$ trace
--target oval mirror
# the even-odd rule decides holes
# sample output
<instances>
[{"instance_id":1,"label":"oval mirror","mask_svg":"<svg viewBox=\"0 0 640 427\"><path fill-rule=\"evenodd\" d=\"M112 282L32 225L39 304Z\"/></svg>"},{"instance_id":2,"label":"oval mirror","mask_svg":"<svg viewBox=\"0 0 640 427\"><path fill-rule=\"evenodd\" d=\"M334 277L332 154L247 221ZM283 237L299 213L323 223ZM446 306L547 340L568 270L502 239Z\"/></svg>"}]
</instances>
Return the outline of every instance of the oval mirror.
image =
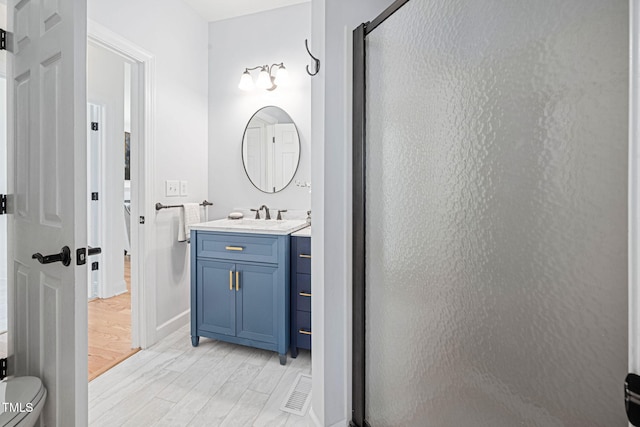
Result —
<instances>
[{"instance_id":1,"label":"oval mirror","mask_svg":"<svg viewBox=\"0 0 640 427\"><path fill-rule=\"evenodd\" d=\"M300 153L300 143L297 129L291 117L281 108L273 106L268 106L260 109L251 117L244 131L242 147L242 158L246 174L254 186L265 193L274 193L282 190L289 185L295 174L299 163Z\"/></svg>"}]
</instances>

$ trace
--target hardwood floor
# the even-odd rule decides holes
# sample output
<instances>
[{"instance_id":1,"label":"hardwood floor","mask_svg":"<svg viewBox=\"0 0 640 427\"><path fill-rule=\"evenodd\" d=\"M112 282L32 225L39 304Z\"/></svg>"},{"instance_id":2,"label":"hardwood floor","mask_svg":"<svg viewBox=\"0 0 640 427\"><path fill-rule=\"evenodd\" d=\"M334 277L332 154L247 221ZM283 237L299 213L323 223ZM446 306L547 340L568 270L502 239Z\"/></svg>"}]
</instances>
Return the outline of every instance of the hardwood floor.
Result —
<instances>
[{"instance_id":1,"label":"hardwood floor","mask_svg":"<svg viewBox=\"0 0 640 427\"><path fill-rule=\"evenodd\" d=\"M308 415L299 416L282 411L280 407L299 373L311 374L311 352L302 349L296 359L288 358L286 366L280 366L278 353L201 338L199 347L192 347L189 332L189 326L185 326L150 348L139 352L89 384L89 425L93 427L106 426L166 427L263 426L300 427L315 426Z\"/></svg>"},{"instance_id":2,"label":"hardwood floor","mask_svg":"<svg viewBox=\"0 0 640 427\"><path fill-rule=\"evenodd\" d=\"M89 343L88 354L88 372L90 381L97 377L137 352L139 349L131 349L131 301L130 256L125 256L125 279L127 283L127 292L111 298L91 300L88 305L88 339Z\"/></svg>"}]
</instances>

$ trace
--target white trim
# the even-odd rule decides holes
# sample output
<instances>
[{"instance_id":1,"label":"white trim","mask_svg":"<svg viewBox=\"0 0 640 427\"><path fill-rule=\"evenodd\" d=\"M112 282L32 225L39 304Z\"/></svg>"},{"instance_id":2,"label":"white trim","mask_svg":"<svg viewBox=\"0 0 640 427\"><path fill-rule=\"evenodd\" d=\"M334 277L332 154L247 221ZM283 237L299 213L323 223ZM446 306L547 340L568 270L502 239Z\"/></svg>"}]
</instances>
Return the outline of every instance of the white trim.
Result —
<instances>
[{"instance_id":1,"label":"white trim","mask_svg":"<svg viewBox=\"0 0 640 427\"><path fill-rule=\"evenodd\" d=\"M136 110L140 113L136 115L132 104L132 113L138 117L132 117L132 127L136 122L140 131L139 145L140 149L139 163L135 173L138 182L143 184L131 189L140 192L135 197L139 202L132 206L131 218L135 223L141 215L145 217L145 226L131 226L132 253L135 247L135 262L132 266L131 281L139 286L132 286L132 347L146 348L156 342L156 299L155 286L156 266L155 259L151 254L151 249L155 247L155 216L152 211L152 201L154 177L155 154L154 150L155 134L154 120L155 116L155 56L110 30L91 20L88 20L88 36L89 40L128 58L139 64L138 71L138 79L132 78L132 89L136 87L143 104Z\"/></svg>"},{"instance_id":2,"label":"white trim","mask_svg":"<svg viewBox=\"0 0 640 427\"><path fill-rule=\"evenodd\" d=\"M328 308L325 302L324 271L326 267L325 262L325 180L326 171L325 152L325 100L326 96L325 85L326 67L321 67L320 71L311 81L311 138L314 142L311 146L311 181L313 185L311 200L313 235L311 242L311 248L313 255L311 262L312 286L312 340L313 356L311 361L312 365L312 399L310 413L312 418L317 426L323 426L325 418L325 385L326 381L325 366L327 359L325 340L325 312ZM312 2L311 43L311 51L321 58L325 58L326 42L325 30L326 12L326 0L316 0Z\"/></svg>"},{"instance_id":3,"label":"white trim","mask_svg":"<svg viewBox=\"0 0 640 427\"><path fill-rule=\"evenodd\" d=\"M639 115L640 111L640 6L637 0L630 0L629 5L630 16L629 20L630 26L629 52L630 56L629 67L629 154L628 163L629 167L628 198L628 233L629 237L628 246L628 322L628 338L629 342L628 365L630 372L640 373L640 343L638 339L640 332L640 271L638 263L640 236L640 123Z\"/></svg>"},{"instance_id":4,"label":"white trim","mask_svg":"<svg viewBox=\"0 0 640 427\"><path fill-rule=\"evenodd\" d=\"M322 427L322 423L321 422L315 413L313 407L310 407L309 412L309 416L316 427Z\"/></svg>"},{"instance_id":5,"label":"white trim","mask_svg":"<svg viewBox=\"0 0 640 427\"><path fill-rule=\"evenodd\" d=\"M343 213L343 222L345 226L344 240L346 257L344 283L348 284L344 288L345 313L344 348L344 374L343 392L346 403L344 417L350 421L352 417L352 374L353 370L352 359L353 312L352 308L353 300L353 253L353 159L352 131L353 127L352 119L353 103L353 30L346 25L343 29L344 45L344 55L343 60L345 65L343 79L344 89L344 109L346 116L344 131L344 155L346 160L344 173L346 184L344 204L346 208Z\"/></svg>"},{"instance_id":6,"label":"white trim","mask_svg":"<svg viewBox=\"0 0 640 427\"><path fill-rule=\"evenodd\" d=\"M179 329L185 325L190 323L190 310L186 310L161 325L157 327L155 335L158 341L162 339L162 338L166 337Z\"/></svg>"},{"instance_id":7,"label":"white trim","mask_svg":"<svg viewBox=\"0 0 640 427\"><path fill-rule=\"evenodd\" d=\"M117 296L123 294L127 292L127 287L126 280L122 279L124 280L117 282L113 285L113 295L111 296Z\"/></svg>"}]
</instances>

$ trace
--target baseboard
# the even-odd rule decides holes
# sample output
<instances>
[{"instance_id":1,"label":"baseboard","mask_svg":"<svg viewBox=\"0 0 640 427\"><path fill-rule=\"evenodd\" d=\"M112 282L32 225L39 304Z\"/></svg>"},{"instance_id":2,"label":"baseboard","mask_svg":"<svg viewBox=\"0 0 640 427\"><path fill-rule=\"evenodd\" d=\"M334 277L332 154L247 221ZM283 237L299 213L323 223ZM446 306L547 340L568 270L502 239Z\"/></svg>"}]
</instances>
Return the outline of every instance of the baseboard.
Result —
<instances>
[{"instance_id":1,"label":"baseboard","mask_svg":"<svg viewBox=\"0 0 640 427\"><path fill-rule=\"evenodd\" d=\"M126 280L123 279L118 285L120 286L116 287L116 289L119 289L115 292L115 296L123 294L127 292L128 292Z\"/></svg>"},{"instance_id":2,"label":"baseboard","mask_svg":"<svg viewBox=\"0 0 640 427\"><path fill-rule=\"evenodd\" d=\"M117 296L128 292L127 288L127 284L124 279L121 281L116 282L112 285L106 286L106 288L108 295L104 296L100 295L97 297L100 298L105 299Z\"/></svg>"},{"instance_id":3,"label":"baseboard","mask_svg":"<svg viewBox=\"0 0 640 427\"><path fill-rule=\"evenodd\" d=\"M331 427L348 427L349 424L347 420L345 419L342 420L330 426Z\"/></svg>"},{"instance_id":4,"label":"baseboard","mask_svg":"<svg viewBox=\"0 0 640 427\"><path fill-rule=\"evenodd\" d=\"M313 406L311 406L309 410L309 416L313 422L316 427L323 427L323 425L320 421L315 412ZM344 419L328 427L348 427L349 423L348 424L348 420Z\"/></svg>"},{"instance_id":5,"label":"baseboard","mask_svg":"<svg viewBox=\"0 0 640 427\"><path fill-rule=\"evenodd\" d=\"M174 317L156 328L156 338L155 343L186 325L190 323L190 310L187 310L182 313Z\"/></svg>"},{"instance_id":6,"label":"baseboard","mask_svg":"<svg viewBox=\"0 0 640 427\"><path fill-rule=\"evenodd\" d=\"M311 406L309 410L309 416L313 422L316 427L323 427L322 424L315 413L313 406Z\"/></svg>"}]
</instances>

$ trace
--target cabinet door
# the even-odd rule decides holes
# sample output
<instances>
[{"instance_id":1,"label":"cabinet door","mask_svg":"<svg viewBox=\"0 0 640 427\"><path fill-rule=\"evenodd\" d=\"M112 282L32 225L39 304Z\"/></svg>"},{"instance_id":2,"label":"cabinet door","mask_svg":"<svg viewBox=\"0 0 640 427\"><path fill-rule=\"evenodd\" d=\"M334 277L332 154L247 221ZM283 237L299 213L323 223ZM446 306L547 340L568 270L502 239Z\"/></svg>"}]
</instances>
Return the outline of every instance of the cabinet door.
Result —
<instances>
[{"instance_id":1,"label":"cabinet door","mask_svg":"<svg viewBox=\"0 0 640 427\"><path fill-rule=\"evenodd\" d=\"M278 269L274 266L265 266L242 264L236 264L236 268L239 273L239 291L236 296L236 309L237 337L272 343L277 343L277 320L276 315L277 311L286 309L278 304L278 295L277 288L278 284L277 275Z\"/></svg>"},{"instance_id":2,"label":"cabinet door","mask_svg":"<svg viewBox=\"0 0 640 427\"><path fill-rule=\"evenodd\" d=\"M235 269L233 263L221 262L199 259L198 263L197 280L197 328L200 330L228 335L235 336L235 300L236 296L235 279Z\"/></svg>"}]
</instances>

